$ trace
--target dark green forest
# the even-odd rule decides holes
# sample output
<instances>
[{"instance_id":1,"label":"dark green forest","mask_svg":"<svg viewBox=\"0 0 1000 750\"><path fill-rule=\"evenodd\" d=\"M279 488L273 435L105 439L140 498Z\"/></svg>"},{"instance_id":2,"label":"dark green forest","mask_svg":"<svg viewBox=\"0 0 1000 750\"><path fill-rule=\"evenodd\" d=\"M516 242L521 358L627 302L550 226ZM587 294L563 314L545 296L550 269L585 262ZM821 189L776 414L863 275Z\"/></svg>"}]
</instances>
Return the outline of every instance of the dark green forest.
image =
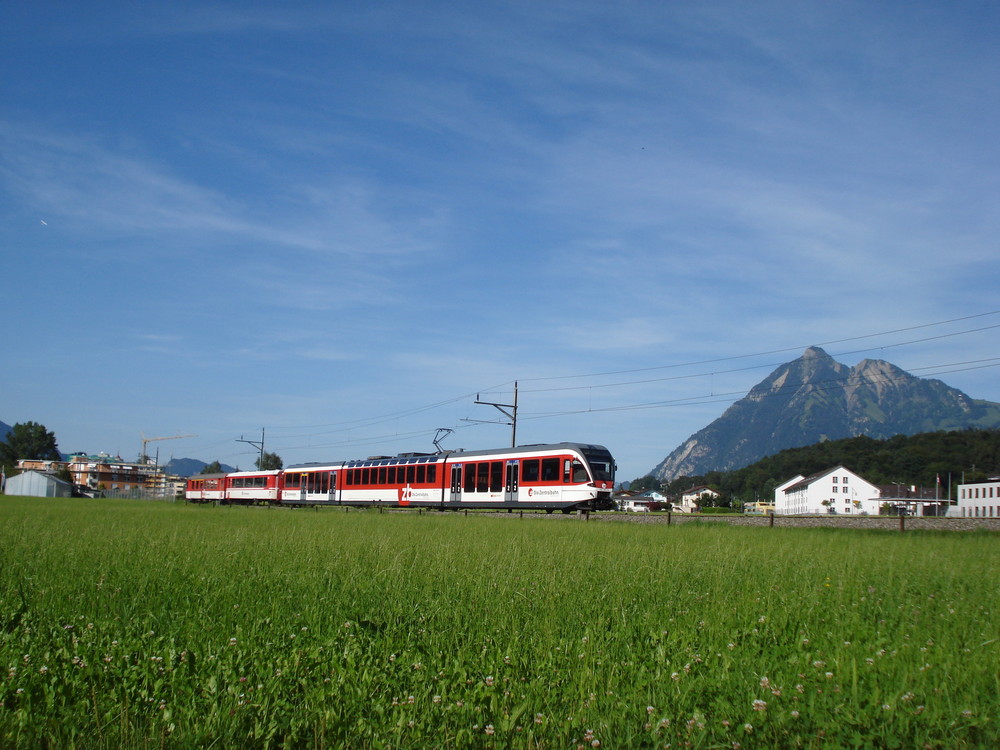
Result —
<instances>
[{"instance_id":1,"label":"dark green forest","mask_svg":"<svg viewBox=\"0 0 1000 750\"><path fill-rule=\"evenodd\" d=\"M969 430L923 433L910 436L899 435L883 440L863 436L823 442L808 446L784 450L741 469L728 472L710 472L703 475L678 477L665 486L667 496L679 495L693 486L707 485L722 493L721 504L727 505L772 498L775 486L799 474L807 477L818 472L842 465L876 485L906 484L932 488L940 476L943 498L951 484L953 498L955 484L982 480L1000 474L1000 430ZM660 486L653 477L645 477L630 484L632 489L648 489Z\"/></svg>"}]
</instances>

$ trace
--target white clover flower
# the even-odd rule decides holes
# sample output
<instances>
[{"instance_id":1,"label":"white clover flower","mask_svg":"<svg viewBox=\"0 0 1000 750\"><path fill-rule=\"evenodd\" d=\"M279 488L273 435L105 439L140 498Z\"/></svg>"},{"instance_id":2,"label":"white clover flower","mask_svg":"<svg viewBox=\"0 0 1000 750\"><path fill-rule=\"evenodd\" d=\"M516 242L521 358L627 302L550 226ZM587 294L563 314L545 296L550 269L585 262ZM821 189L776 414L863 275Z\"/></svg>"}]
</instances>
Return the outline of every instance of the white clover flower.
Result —
<instances>
[{"instance_id":1,"label":"white clover flower","mask_svg":"<svg viewBox=\"0 0 1000 750\"><path fill-rule=\"evenodd\" d=\"M767 703L761 699L757 699L753 701L752 707L754 711L763 712L767 710Z\"/></svg>"}]
</instances>

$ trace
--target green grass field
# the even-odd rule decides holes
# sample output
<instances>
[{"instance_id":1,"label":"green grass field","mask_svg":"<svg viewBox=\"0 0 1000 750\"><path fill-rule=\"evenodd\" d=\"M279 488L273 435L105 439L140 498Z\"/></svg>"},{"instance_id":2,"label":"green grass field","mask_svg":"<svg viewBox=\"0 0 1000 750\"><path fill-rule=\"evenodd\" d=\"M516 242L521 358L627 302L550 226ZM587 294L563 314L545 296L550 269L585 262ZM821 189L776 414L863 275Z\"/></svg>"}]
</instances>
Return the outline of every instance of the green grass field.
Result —
<instances>
[{"instance_id":1,"label":"green grass field","mask_svg":"<svg viewBox=\"0 0 1000 750\"><path fill-rule=\"evenodd\" d=\"M431 513L411 514L192 506L131 501L0 498L0 747L516 747L520 748L999 747L998 535L992 534L748 528L693 524L673 526Z\"/></svg>"}]
</instances>

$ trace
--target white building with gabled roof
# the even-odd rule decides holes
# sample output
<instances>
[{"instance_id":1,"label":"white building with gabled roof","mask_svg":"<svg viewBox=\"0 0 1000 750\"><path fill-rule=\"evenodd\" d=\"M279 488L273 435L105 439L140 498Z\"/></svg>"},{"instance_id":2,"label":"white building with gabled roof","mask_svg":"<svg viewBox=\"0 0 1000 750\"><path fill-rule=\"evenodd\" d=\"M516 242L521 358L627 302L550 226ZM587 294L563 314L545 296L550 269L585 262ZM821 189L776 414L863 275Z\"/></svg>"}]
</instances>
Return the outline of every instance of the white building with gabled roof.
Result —
<instances>
[{"instance_id":1,"label":"white building with gabled roof","mask_svg":"<svg viewBox=\"0 0 1000 750\"><path fill-rule=\"evenodd\" d=\"M878 487L843 466L838 466L807 477L799 476L783 483L775 489L775 515L819 514L878 515L881 502L881 493Z\"/></svg>"}]
</instances>

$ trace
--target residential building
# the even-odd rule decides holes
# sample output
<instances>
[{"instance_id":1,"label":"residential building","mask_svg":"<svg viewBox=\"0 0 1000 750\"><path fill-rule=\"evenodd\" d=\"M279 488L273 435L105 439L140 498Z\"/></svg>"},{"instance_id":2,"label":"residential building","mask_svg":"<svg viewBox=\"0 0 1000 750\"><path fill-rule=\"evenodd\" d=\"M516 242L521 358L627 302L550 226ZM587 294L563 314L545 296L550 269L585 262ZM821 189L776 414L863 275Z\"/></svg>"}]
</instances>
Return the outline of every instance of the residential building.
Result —
<instances>
[{"instance_id":1,"label":"residential building","mask_svg":"<svg viewBox=\"0 0 1000 750\"><path fill-rule=\"evenodd\" d=\"M696 486L681 495L681 503L674 505L674 512L696 512L701 505L705 504L706 499L714 500L720 497L720 493L706 486Z\"/></svg>"},{"instance_id":2,"label":"residential building","mask_svg":"<svg viewBox=\"0 0 1000 750\"><path fill-rule=\"evenodd\" d=\"M880 513L881 495L879 488L843 466L838 466L810 476L786 481L775 490L774 513L780 515L803 514L851 514L876 515Z\"/></svg>"},{"instance_id":3,"label":"residential building","mask_svg":"<svg viewBox=\"0 0 1000 750\"><path fill-rule=\"evenodd\" d=\"M985 482L959 484L957 489L958 493L956 505L949 506L948 517L981 518L1000 518L1000 478L992 478Z\"/></svg>"},{"instance_id":4,"label":"residential building","mask_svg":"<svg viewBox=\"0 0 1000 750\"><path fill-rule=\"evenodd\" d=\"M123 461L120 457L106 454L91 455L78 453L69 455L67 461L46 461L31 459L18 460L18 469L48 472L55 472L64 469L68 470L75 485L87 494L114 497L174 497L177 493L176 477L167 476L160 467L150 463L135 463Z\"/></svg>"},{"instance_id":5,"label":"residential building","mask_svg":"<svg viewBox=\"0 0 1000 750\"><path fill-rule=\"evenodd\" d=\"M647 512L653 509L666 509L668 501L667 497L658 491L653 490L649 490L637 495L633 494L626 497L622 497L619 501L619 509L630 512Z\"/></svg>"},{"instance_id":6,"label":"residential building","mask_svg":"<svg viewBox=\"0 0 1000 750\"><path fill-rule=\"evenodd\" d=\"M773 514L775 510L775 506L773 502L763 501L753 501L751 502L745 503L743 510L744 514L765 514L763 515Z\"/></svg>"}]
</instances>

